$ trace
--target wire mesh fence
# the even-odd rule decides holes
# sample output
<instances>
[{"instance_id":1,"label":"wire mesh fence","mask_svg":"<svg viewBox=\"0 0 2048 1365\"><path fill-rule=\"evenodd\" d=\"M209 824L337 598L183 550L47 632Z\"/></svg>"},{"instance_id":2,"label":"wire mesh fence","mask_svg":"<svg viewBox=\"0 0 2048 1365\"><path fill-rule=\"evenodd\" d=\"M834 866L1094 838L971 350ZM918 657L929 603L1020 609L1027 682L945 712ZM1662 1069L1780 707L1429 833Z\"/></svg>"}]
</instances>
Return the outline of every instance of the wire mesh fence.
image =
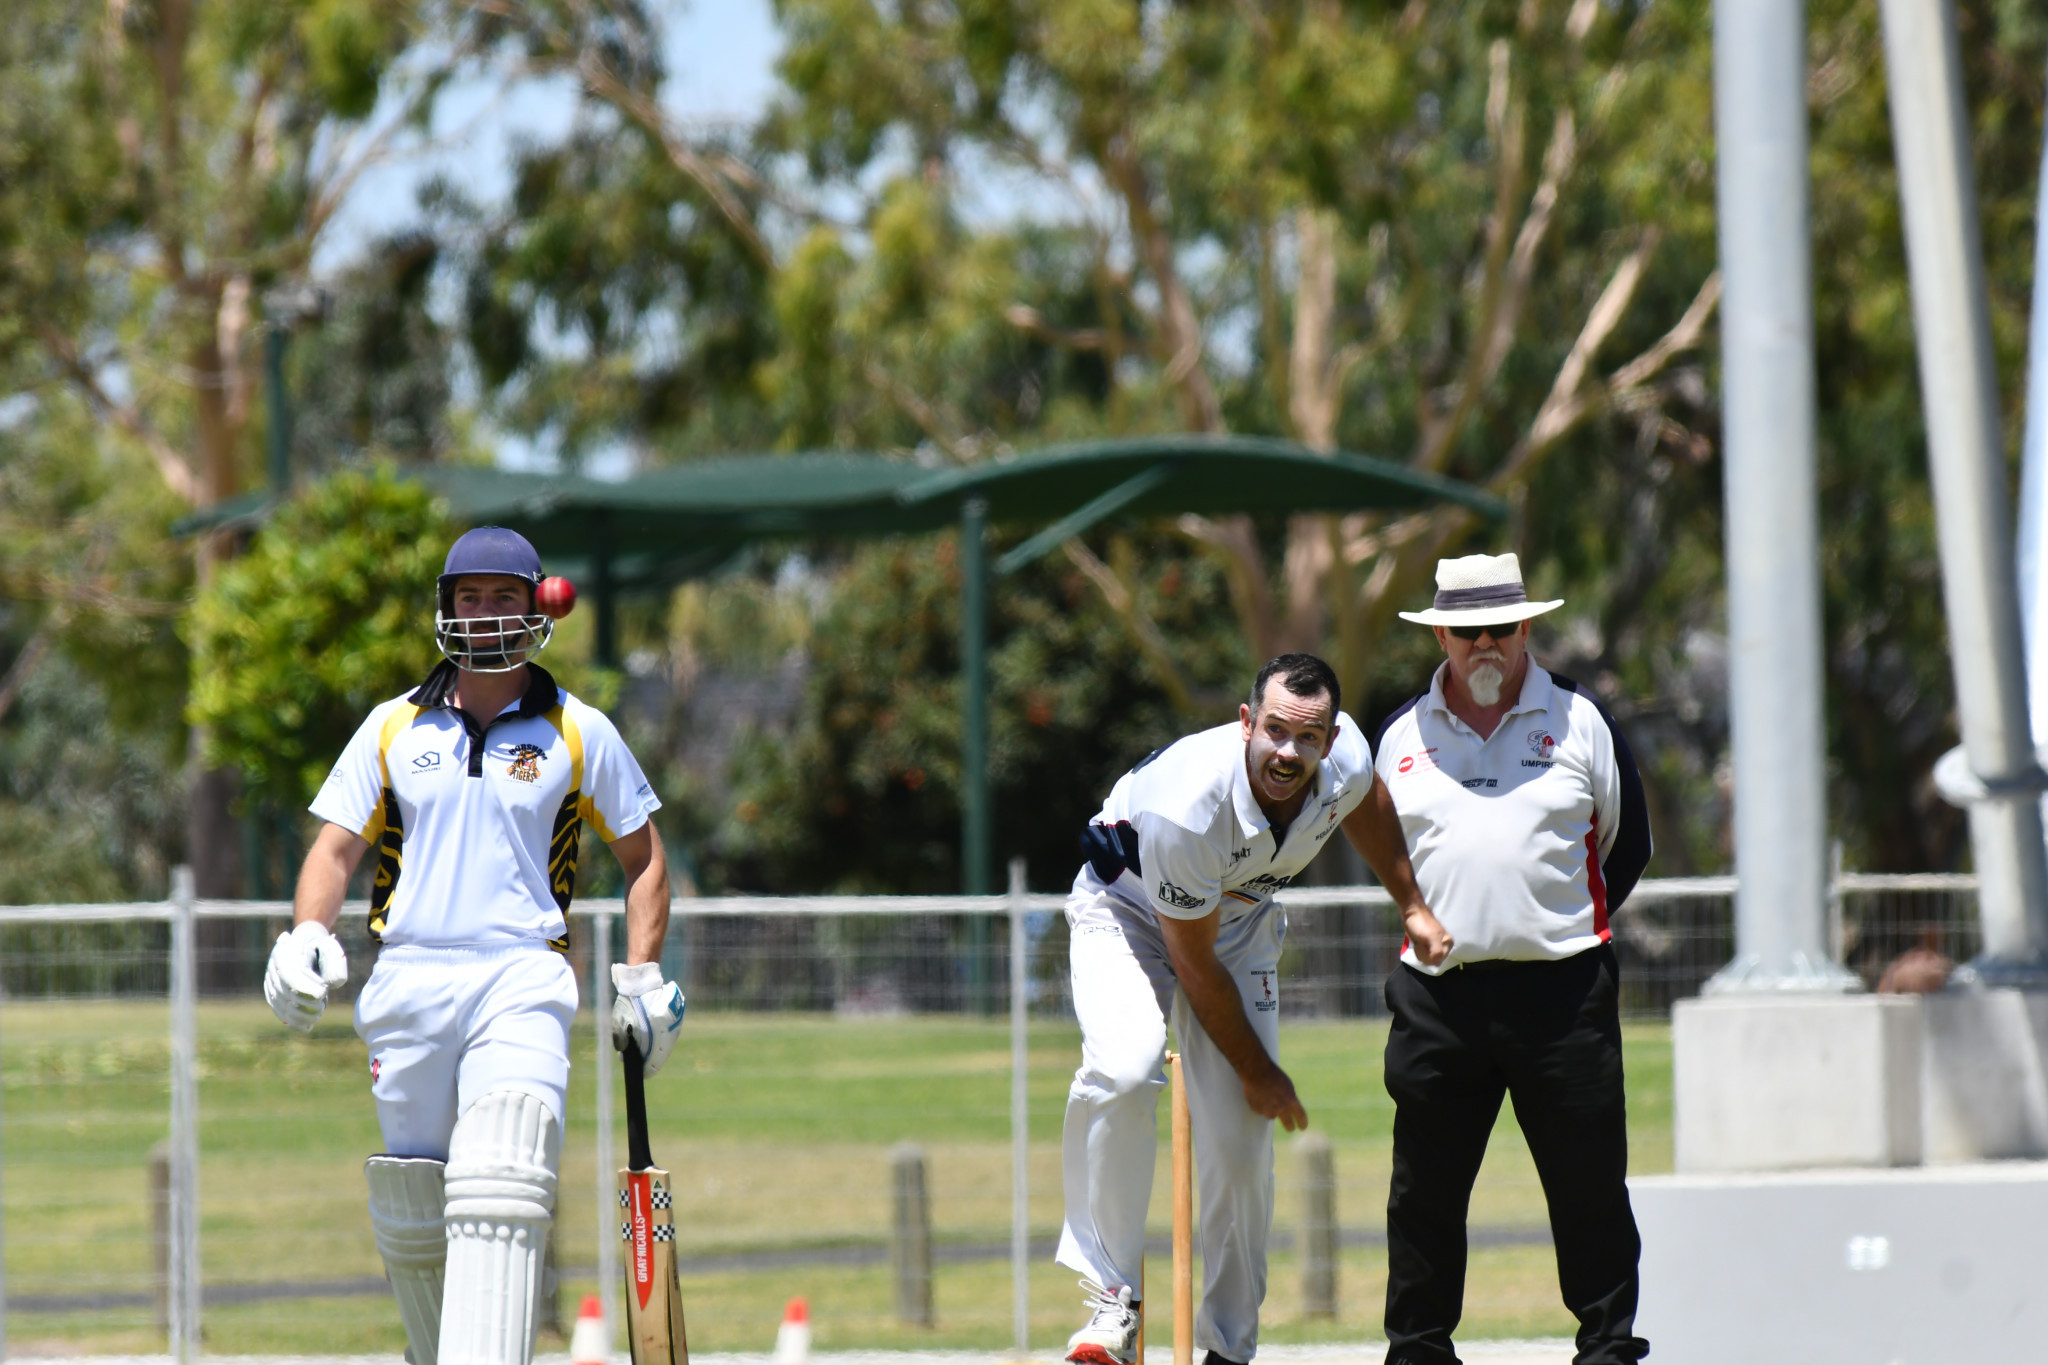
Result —
<instances>
[{"instance_id":1,"label":"wire mesh fence","mask_svg":"<svg viewBox=\"0 0 2048 1365\"><path fill-rule=\"evenodd\" d=\"M702 1350L767 1350L786 1299L807 1296L819 1348L998 1347L1014 1342L1019 1307L1029 1341L1049 1350L1079 1321L1074 1276L1049 1260L1060 1220L1059 1141L1066 1088L1078 1058L1059 896L1003 897L680 901L665 956L691 1001L687 1041L648 1090L655 1159L671 1171L692 1344ZM173 917L167 905L0 908L0 1203L8 1345L15 1354L154 1353L174 1344L181 1256L175 1203ZM310 1037L280 1027L260 999L262 964L287 907L200 903L191 924L196 1242L195 1349L210 1353L395 1354L403 1344L365 1214L361 1161L381 1145L349 1006L375 962L357 906L343 916L351 979ZM1384 1280L1383 1218L1393 1108L1379 1081L1384 979L1400 952L1400 929L1381 892L1356 887L1289 891L1281 1056L1332 1149L1339 1269L1335 1314L1322 1314L1299 1253L1314 1162L1281 1138L1266 1340L1357 1339L1377 1335ZM1645 882L1613 924L1624 967L1633 1157L1640 1171L1669 1168L1669 1009L1730 957L1733 881ZM547 1345L559 1346L579 1300L617 1277L612 1175L624 1157L609 1131L609 1047L598 1048L604 965L624 947L617 902L577 907L571 955L586 997L576 1026ZM1467 1331L1475 1335L1570 1334L1556 1291L1541 1189L1511 1118L1498 1131L1473 1201ZM1838 878L1833 921L1843 958L1870 983L1908 947L1966 960L1976 949L1974 887L1968 878ZM890 1244L902 1143L922 1161L932 1261L929 1321L901 1313ZM1160 1278L1170 1219L1163 1150L1151 1208ZM1011 1257L1020 1232L1027 1248L1020 1293ZM1025 1120L1013 1129L1019 1081Z\"/></svg>"}]
</instances>

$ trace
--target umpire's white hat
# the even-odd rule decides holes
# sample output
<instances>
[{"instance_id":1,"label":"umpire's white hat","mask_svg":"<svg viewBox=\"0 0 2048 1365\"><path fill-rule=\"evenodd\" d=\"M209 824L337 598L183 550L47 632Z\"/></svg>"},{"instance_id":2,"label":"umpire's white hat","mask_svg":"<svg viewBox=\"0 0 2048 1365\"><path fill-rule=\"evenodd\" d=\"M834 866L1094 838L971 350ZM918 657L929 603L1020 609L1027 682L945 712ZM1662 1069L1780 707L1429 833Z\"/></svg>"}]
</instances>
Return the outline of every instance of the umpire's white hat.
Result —
<instances>
[{"instance_id":1,"label":"umpire's white hat","mask_svg":"<svg viewBox=\"0 0 2048 1365\"><path fill-rule=\"evenodd\" d=\"M1436 573L1436 593L1432 607L1421 612L1398 612L1402 619L1423 625L1441 626L1513 624L1561 607L1563 601L1531 602L1527 597L1516 553L1495 556L1475 555L1438 561Z\"/></svg>"}]
</instances>

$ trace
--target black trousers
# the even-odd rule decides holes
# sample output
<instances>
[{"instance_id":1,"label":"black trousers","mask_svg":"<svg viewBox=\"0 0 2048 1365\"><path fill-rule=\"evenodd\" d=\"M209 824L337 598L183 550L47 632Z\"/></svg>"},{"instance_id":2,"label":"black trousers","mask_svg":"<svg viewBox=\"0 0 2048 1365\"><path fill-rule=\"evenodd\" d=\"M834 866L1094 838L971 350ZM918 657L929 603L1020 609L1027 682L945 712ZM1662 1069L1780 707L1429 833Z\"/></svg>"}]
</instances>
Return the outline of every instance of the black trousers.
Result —
<instances>
[{"instance_id":1,"label":"black trousers","mask_svg":"<svg viewBox=\"0 0 2048 1365\"><path fill-rule=\"evenodd\" d=\"M1547 1198L1563 1300L1578 1319L1576 1365L1620 1365L1641 1359L1649 1344L1632 1334L1639 1289L1640 1242L1625 1184L1627 1160L1617 961L1605 945L1559 962L1481 963L1433 976L1398 965L1385 986L1392 1024L1385 1055L1385 1084L1396 1105L1388 1218L1387 1365L1457 1365L1451 1338L1462 1314L1467 1262L1466 1223L1470 1194L1504 1095L1511 1096Z\"/></svg>"}]
</instances>

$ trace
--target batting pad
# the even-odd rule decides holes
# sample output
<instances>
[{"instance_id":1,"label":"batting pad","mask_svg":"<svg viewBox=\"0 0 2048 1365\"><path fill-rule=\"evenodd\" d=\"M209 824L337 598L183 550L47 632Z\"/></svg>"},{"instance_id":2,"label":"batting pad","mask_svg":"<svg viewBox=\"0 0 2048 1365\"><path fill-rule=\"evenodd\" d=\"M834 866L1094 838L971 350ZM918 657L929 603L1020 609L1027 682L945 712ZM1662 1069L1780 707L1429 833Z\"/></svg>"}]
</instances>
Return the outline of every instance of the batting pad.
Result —
<instances>
[{"instance_id":1,"label":"batting pad","mask_svg":"<svg viewBox=\"0 0 2048 1365\"><path fill-rule=\"evenodd\" d=\"M365 1170L369 1191L369 1210L376 1243L387 1270L409 1344L408 1358L416 1365L436 1365L441 1324L444 1269L447 1248L444 1201L444 1163L432 1159L376 1155L367 1160Z\"/></svg>"},{"instance_id":2,"label":"batting pad","mask_svg":"<svg viewBox=\"0 0 2048 1365\"><path fill-rule=\"evenodd\" d=\"M555 1200L561 1136L557 1120L542 1099L517 1091L497 1090L488 1093L459 1118L452 1135L446 1178L446 1288L437 1365L530 1365L536 1328L541 1265Z\"/></svg>"}]
</instances>

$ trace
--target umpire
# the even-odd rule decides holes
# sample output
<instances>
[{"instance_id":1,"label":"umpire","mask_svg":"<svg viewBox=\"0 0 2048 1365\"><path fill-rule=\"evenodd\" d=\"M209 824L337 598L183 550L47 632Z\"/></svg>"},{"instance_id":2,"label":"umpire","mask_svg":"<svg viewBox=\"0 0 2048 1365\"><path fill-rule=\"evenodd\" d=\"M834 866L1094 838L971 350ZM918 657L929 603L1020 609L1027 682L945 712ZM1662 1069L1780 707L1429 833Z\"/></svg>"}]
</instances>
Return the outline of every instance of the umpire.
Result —
<instances>
[{"instance_id":1,"label":"umpire","mask_svg":"<svg viewBox=\"0 0 2048 1365\"><path fill-rule=\"evenodd\" d=\"M1575 684L1536 665L1527 655L1528 620L1562 603L1528 601L1515 554L1439 561L1432 609L1401 616L1432 628L1446 657L1427 690L1391 715L1374 746L1374 760L1398 811L1418 884L1455 944L1439 965L1427 966L1408 949L1385 986L1391 1020L1384 1079L1396 1106L1388 1218L1387 1365L1457 1365L1451 1337L1463 1311L1468 1198L1504 1096L1511 1098L1546 1193L1563 1300L1578 1319L1576 1365L1617 1365L1642 1359L1649 1343L1634 1334L1640 1243L1625 1184L1627 1157L1617 969L1609 922L1648 864L1651 842L1641 784L1631 753L1609 712Z\"/></svg>"}]
</instances>

